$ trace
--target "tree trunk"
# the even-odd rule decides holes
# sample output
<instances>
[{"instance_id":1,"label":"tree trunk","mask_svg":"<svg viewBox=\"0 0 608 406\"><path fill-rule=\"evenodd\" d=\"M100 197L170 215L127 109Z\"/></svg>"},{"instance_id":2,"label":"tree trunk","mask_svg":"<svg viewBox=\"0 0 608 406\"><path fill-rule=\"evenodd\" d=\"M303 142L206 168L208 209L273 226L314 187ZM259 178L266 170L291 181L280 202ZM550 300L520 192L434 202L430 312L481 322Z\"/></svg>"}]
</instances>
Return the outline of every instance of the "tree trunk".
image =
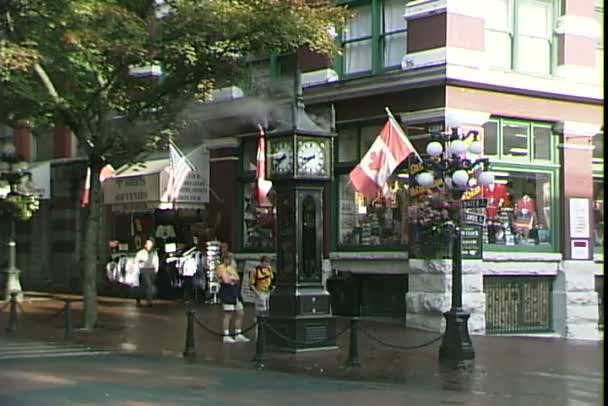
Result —
<instances>
[{"instance_id":1,"label":"tree trunk","mask_svg":"<svg viewBox=\"0 0 608 406\"><path fill-rule=\"evenodd\" d=\"M102 167L101 161L98 157L90 156L89 160L91 168L89 209L86 214L85 231L83 244L84 252L83 292L84 308L84 327L87 331L95 328L97 321L97 275L98 241L101 211L100 208L101 200L99 175Z\"/></svg>"}]
</instances>

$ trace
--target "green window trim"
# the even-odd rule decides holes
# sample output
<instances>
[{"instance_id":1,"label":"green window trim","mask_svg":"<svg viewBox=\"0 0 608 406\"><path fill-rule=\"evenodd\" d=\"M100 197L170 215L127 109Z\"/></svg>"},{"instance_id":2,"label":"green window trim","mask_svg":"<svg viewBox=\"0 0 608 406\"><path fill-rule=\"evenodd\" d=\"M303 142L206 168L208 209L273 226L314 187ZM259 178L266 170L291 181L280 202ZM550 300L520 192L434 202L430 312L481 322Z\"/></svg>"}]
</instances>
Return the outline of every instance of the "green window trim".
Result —
<instances>
[{"instance_id":1,"label":"green window trim","mask_svg":"<svg viewBox=\"0 0 608 406\"><path fill-rule=\"evenodd\" d=\"M561 210L560 180L559 167L555 167L549 170L546 165L539 166L537 165L517 165L517 166L499 163L490 160L490 170L494 172L503 172L527 174L530 173L548 175L551 187L550 191L551 195L551 212L550 221L553 226L550 229L550 243L548 247L544 246L524 245L501 245L484 243L483 248L484 252L561 252L562 241L559 237L561 228L561 220L560 216Z\"/></svg>"},{"instance_id":2,"label":"green window trim","mask_svg":"<svg viewBox=\"0 0 608 406\"><path fill-rule=\"evenodd\" d=\"M496 125L496 144L497 154L493 155L485 154L493 162L517 164L529 164L534 165L542 162L543 165L550 164L557 164L559 156L557 152L557 147L558 135L552 131L552 123L536 122L504 118L491 118L488 122ZM504 128L509 126L526 127L526 146L525 156L518 157L504 153L505 143ZM534 139L535 129L547 129L550 131L549 140L549 159L540 159L534 158L536 154L535 137Z\"/></svg>"},{"instance_id":3,"label":"green window trim","mask_svg":"<svg viewBox=\"0 0 608 406\"><path fill-rule=\"evenodd\" d=\"M401 69L400 63L388 66L385 66L385 48L388 43L388 38L397 36L402 34L407 35L407 30L404 19L404 28L385 31L385 21L384 4L394 0L338 0L337 5L345 5L354 10L367 6L371 6L371 35L363 36L346 40L343 32L336 37L344 51L336 59L336 69L339 74L341 79L353 79L380 74ZM371 41L370 69L358 71L350 73L346 72L346 59L344 47L346 45L365 41ZM404 11L406 3L411 0L402 0ZM407 52L404 44L403 51L403 56Z\"/></svg>"},{"instance_id":4,"label":"green window trim","mask_svg":"<svg viewBox=\"0 0 608 406\"><path fill-rule=\"evenodd\" d=\"M502 67L510 70L530 75L545 76L552 76L555 72L557 64L557 35L553 28L557 19L561 12L561 1L547 0L540 0L539 2L550 4L551 12L549 28L551 33L546 37L541 37L531 34L524 34L518 16L519 9L527 0L506 0L508 9L509 18L508 27L502 29L498 28L486 28L486 32L490 32L509 35L510 45L510 62L508 67ZM549 72L530 72L521 68L519 53L522 47L521 43L524 37L529 39L544 40L549 40Z\"/></svg>"}]
</instances>

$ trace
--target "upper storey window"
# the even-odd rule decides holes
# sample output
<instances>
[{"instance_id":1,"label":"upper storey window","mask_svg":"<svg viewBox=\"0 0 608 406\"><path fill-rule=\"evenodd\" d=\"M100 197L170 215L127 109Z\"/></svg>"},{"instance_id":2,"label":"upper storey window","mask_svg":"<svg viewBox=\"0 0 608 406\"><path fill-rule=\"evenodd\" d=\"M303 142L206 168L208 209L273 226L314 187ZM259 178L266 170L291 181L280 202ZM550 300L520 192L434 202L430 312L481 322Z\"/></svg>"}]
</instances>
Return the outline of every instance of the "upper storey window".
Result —
<instances>
[{"instance_id":1,"label":"upper storey window","mask_svg":"<svg viewBox=\"0 0 608 406\"><path fill-rule=\"evenodd\" d=\"M403 17L407 0L372 0L370 1L347 2L354 12L354 16L350 19L342 36L343 53L341 70L344 75L357 75L377 73L393 68L399 68L406 49L406 41L407 29L406 22Z\"/></svg>"},{"instance_id":2,"label":"upper storey window","mask_svg":"<svg viewBox=\"0 0 608 406\"><path fill-rule=\"evenodd\" d=\"M485 41L485 47L489 62L495 68L506 70L514 70L526 73L546 75L551 74L553 55L553 28L555 15L554 2L549 0L485 0L487 7L485 23L486 30Z\"/></svg>"}]
</instances>

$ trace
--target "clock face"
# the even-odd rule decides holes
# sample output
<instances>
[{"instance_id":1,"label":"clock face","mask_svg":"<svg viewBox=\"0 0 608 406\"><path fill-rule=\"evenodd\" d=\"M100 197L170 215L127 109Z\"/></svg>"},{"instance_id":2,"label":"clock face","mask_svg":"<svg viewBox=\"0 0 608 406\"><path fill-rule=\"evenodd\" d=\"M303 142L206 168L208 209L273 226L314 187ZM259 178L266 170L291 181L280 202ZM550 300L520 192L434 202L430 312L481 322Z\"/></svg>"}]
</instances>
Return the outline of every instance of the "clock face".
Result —
<instances>
[{"instance_id":1,"label":"clock face","mask_svg":"<svg viewBox=\"0 0 608 406\"><path fill-rule=\"evenodd\" d=\"M303 175L318 175L327 176L327 171L326 160L330 151L327 150L327 144L322 140L299 140L297 146L297 164L298 174Z\"/></svg>"},{"instance_id":2,"label":"clock face","mask_svg":"<svg viewBox=\"0 0 608 406\"><path fill-rule=\"evenodd\" d=\"M292 150L290 145L288 141L278 141L276 142L272 142L270 148L270 154L269 158L271 161L271 170L273 174L277 174L281 175L290 173L292 169L293 165L293 161Z\"/></svg>"}]
</instances>

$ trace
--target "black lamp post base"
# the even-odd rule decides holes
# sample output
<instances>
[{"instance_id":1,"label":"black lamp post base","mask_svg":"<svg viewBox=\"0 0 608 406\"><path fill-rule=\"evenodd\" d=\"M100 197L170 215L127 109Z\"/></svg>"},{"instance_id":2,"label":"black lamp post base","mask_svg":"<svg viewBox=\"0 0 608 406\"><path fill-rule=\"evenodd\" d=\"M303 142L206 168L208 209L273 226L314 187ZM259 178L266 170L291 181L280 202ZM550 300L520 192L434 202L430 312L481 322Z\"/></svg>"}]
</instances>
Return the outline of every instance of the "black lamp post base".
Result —
<instances>
[{"instance_id":1,"label":"black lamp post base","mask_svg":"<svg viewBox=\"0 0 608 406\"><path fill-rule=\"evenodd\" d=\"M470 314L462 309L457 308L453 308L444 314L446 321L446 328L439 351L439 359L447 361L461 361L474 359L475 355L473 347L468 330L468 321Z\"/></svg>"}]
</instances>

